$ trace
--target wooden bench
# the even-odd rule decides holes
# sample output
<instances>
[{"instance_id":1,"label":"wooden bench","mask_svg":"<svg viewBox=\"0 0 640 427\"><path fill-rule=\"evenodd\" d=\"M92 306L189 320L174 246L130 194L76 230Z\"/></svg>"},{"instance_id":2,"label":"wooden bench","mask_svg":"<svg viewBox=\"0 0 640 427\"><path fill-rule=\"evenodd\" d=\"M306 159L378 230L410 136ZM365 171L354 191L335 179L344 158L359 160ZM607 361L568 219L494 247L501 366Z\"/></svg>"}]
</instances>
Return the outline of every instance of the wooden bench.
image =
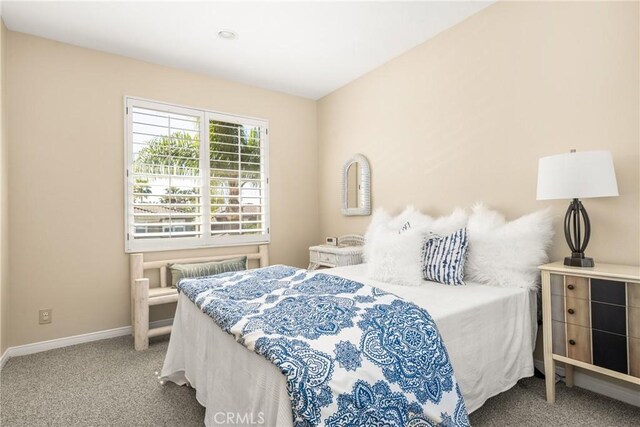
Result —
<instances>
[{"instance_id":1,"label":"wooden bench","mask_svg":"<svg viewBox=\"0 0 640 427\"><path fill-rule=\"evenodd\" d=\"M130 275L132 310L132 320L135 349L138 351L148 349L149 338L171 333L172 325L154 328L149 328L149 307L178 301L178 289L168 286L168 264L175 263L200 263L226 260L246 255L248 266L251 261L258 261L258 267L264 267L268 265L268 245L259 245L257 253L225 255L221 255L206 257L176 259L152 261L144 261L144 255L140 253L130 254ZM159 269L160 283L159 287L150 288L150 279L144 276L146 270Z\"/></svg>"}]
</instances>

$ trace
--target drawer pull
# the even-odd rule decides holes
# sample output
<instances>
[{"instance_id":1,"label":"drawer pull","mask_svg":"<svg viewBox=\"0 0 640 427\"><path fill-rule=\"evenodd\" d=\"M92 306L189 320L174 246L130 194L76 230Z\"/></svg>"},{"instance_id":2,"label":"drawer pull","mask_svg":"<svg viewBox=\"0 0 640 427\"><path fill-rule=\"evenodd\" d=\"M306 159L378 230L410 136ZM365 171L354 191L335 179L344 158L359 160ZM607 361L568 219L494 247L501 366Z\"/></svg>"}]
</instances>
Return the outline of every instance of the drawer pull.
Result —
<instances>
[{"instance_id":1,"label":"drawer pull","mask_svg":"<svg viewBox=\"0 0 640 427\"><path fill-rule=\"evenodd\" d=\"M570 314L574 314L575 312L575 310L570 308L569 310L568 308L568 313Z\"/></svg>"},{"instance_id":2,"label":"drawer pull","mask_svg":"<svg viewBox=\"0 0 640 427\"><path fill-rule=\"evenodd\" d=\"M571 345L575 345L576 343L576 341L572 339L570 341L569 339L569 344Z\"/></svg>"},{"instance_id":3,"label":"drawer pull","mask_svg":"<svg viewBox=\"0 0 640 427\"><path fill-rule=\"evenodd\" d=\"M570 284L566 287L570 290L572 290L576 287L572 284Z\"/></svg>"}]
</instances>

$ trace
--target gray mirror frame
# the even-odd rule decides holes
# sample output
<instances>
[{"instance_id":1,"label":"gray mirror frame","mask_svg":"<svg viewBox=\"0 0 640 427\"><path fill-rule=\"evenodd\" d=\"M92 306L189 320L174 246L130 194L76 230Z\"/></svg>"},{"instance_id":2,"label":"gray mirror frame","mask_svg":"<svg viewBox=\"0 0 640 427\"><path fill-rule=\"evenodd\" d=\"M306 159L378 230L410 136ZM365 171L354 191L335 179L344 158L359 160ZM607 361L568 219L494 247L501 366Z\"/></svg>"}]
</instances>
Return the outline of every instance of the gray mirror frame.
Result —
<instances>
[{"instance_id":1,"label":"gray mirror frame","mask_svg":"<svg viewBox=\"0 0 640 427\"><path fill-rule=\"evenodd\" d=\"M342 177L342 214L346 216L365 216L371 214L371 196L370 192L371 184L370 166L366 157L361 154L356 154L344 163ZM359 178L360 182L359 198L362 202L362 206L355 208L348 208L348 168L354 163L358 163L360 167L360 174Z\"/></svg>"}]
</instances>

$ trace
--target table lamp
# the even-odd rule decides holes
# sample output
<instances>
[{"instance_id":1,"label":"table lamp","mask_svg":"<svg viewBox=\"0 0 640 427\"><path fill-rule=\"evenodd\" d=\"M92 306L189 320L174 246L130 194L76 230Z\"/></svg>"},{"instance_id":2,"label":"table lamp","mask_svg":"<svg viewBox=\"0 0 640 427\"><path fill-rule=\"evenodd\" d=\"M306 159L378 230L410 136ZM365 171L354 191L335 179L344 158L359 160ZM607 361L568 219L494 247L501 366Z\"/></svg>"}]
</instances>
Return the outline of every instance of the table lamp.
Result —
<instances>
[{"instance_id":1,"label":"table lamp","mask_svg":"<svg viewBox=\"0 0 640 427\"><path fill-rule=\"evenodd\" d=\"M567 199L571 200L564 219L564 231L566 240L571 252L571 256L564 259L564 265L579 267L594 267L594 259L585 257L585 250L590 239L591 227L589 217L580 199L619 196L612 157L610 151L593 151L577 152L572 149L570 153L556 155L540 158L538 167L537 200L548 200Z\"/></svg>"}]
</instances>

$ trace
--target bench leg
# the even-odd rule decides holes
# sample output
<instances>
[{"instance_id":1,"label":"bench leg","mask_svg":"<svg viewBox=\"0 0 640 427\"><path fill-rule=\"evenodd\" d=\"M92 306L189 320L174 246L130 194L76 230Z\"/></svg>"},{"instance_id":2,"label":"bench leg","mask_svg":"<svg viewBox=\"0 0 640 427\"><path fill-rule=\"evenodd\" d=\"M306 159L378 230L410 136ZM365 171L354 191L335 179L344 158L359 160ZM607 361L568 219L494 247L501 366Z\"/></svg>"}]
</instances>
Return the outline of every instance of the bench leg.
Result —
<instances>
[{"instance_id":1,"label":"bench leg","mask_svg":"<svg viewBox=\"0 0 640 427\"><path fill-rule=\"evenodd\" d=\"M149 313L149 300L148 296L149 292L149 280L145 278L146 279L137 279L134 283L134 326L134 340L135 350L138 351L144 350L148 348Z\"/></svg>"}]
</instances>

